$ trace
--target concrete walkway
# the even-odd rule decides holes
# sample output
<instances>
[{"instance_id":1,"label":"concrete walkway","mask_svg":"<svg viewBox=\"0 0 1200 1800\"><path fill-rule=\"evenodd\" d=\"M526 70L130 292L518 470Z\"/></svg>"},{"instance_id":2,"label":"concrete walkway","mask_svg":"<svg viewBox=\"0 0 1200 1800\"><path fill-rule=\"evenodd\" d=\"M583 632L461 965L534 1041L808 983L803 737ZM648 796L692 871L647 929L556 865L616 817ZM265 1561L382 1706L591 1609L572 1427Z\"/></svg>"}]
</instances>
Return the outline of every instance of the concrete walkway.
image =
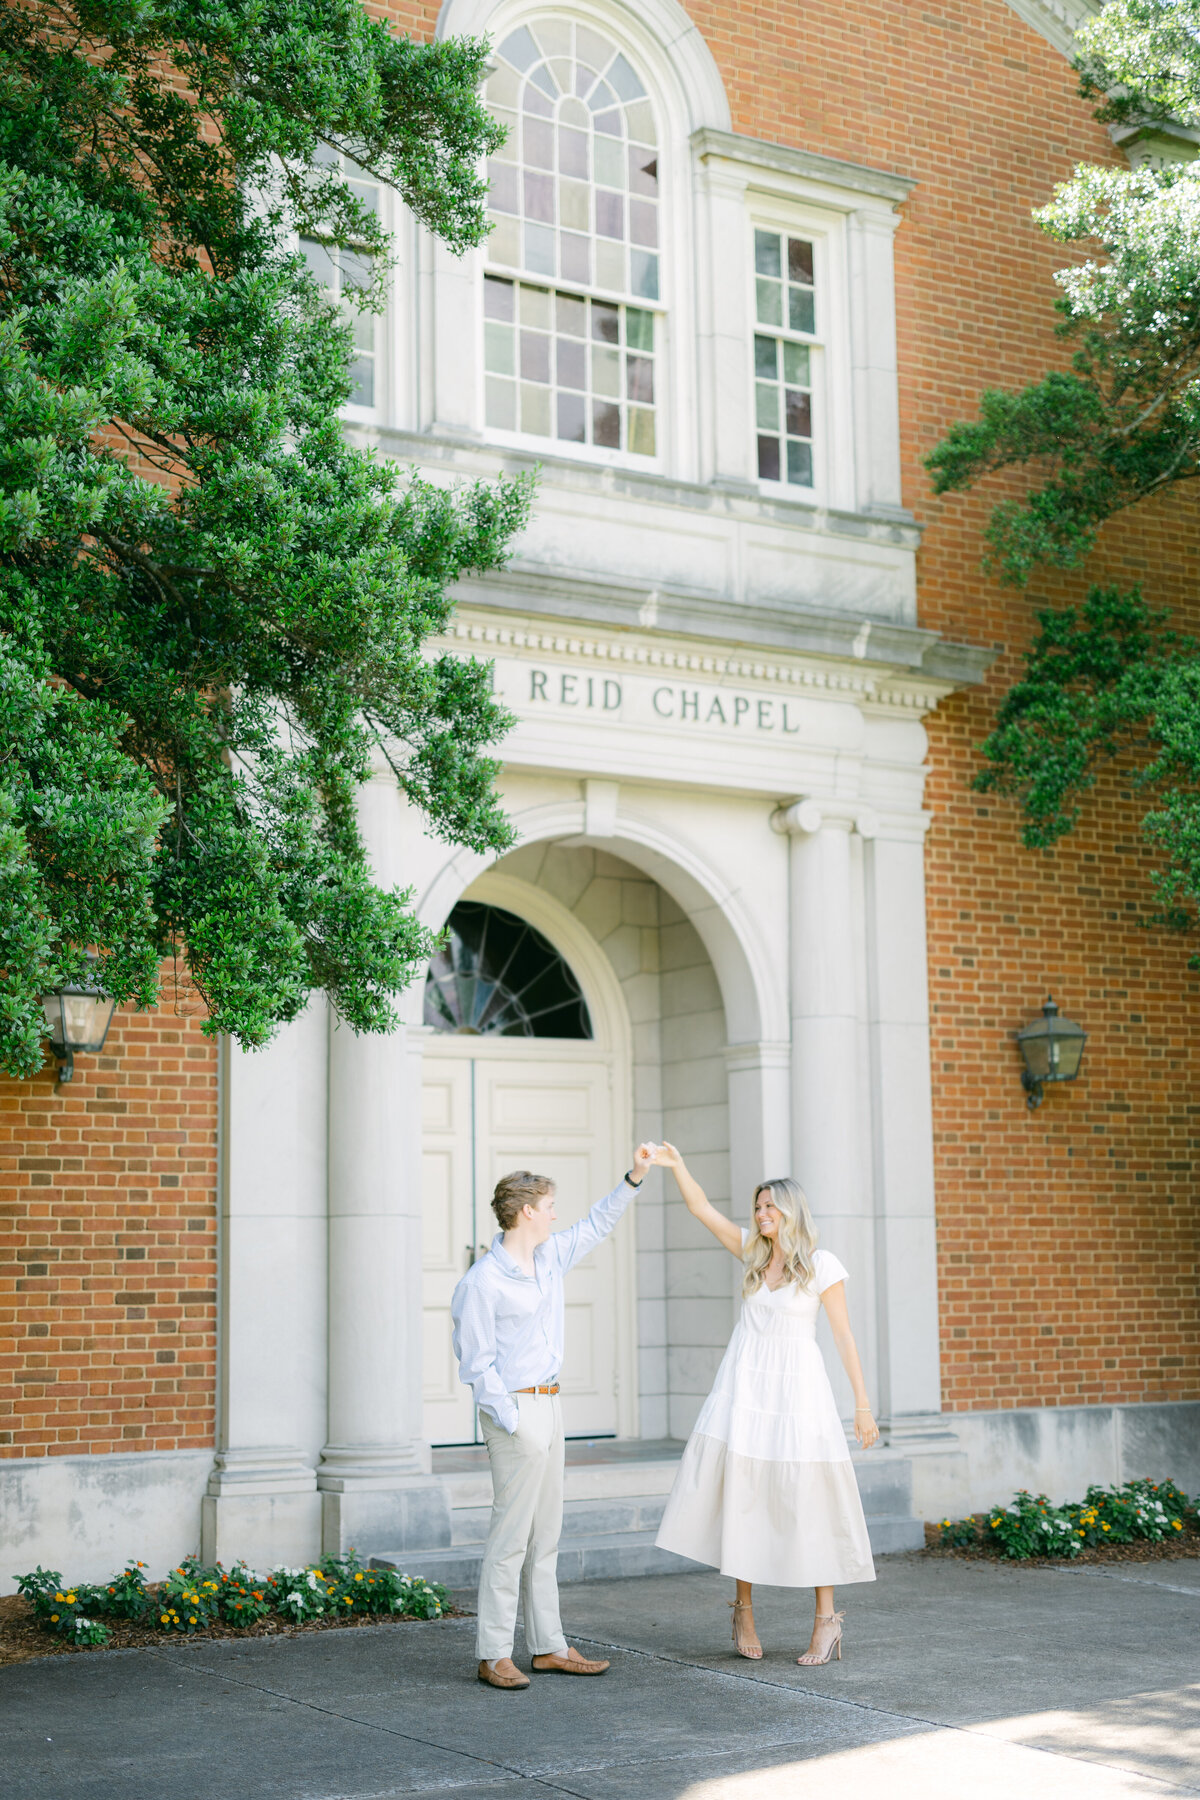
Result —
<instances>
[{"instance_id":1,"label":"concrete walkway","mask_svg":"<svg viewBox=\"0 0 1200 1800\"><path fill-rule=\"evenodd\" d=\"M244 1642L177 1643L158 1649L45 1660L0 1671L0 1787L10 1800L383 1800L386 1796L443 1794L458 1800L790 1800L827 1793L839 1800L1101 1800L1200 1793L1200 1561L1166 1561L1103 1570L1025 1570L903 1556L885 1559L875 1586L842 1591L848 1617L845 1661L820 1670L801 1670L792 1659L807 1639L806 1598L763 1589L757 1616L768 1654L760 1665L734 1657L728 1644L730 1584L711 1574L576 1585L563 1591L565 1619L575 1643L612 1655L610 1674L593 1682L547 1676L521 1694L499 1694L475 1682L470 1619Z\"/></svg>"}]
</instances>

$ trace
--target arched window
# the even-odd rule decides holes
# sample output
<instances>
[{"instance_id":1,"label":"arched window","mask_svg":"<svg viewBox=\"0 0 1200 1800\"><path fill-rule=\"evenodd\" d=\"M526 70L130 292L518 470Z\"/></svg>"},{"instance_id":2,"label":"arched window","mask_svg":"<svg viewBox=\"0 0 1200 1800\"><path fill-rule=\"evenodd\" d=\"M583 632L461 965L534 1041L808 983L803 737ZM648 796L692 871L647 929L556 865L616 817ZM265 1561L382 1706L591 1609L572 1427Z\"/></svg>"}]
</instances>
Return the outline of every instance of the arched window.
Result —
<instances>
[{"instance_id":1,"label":"arched window","mask_svg":"<svg viewBox=\"0 0 1200 1800\"><path fill-rule=\"evenodd\" d=\"M569 966L544 937L516 915L478 902L462 901L451 912L447 941L430 962L424 997L424 1023L442 1033L590 1039L593 1035L587 1004Z\"/></svg>"},{"instance_id":2,"label":"arched window","mask_svg":"<svg viewBox=\"0 0 1200 1800\"><path fill-rule=\"evenodd\" d=\"M485 98L509 139L489 165L491 226L485 281L486 423L496 429L649 457L656 455L656 350L660 347L659 176L655 113L637 72L615 45L589 26L554 17L520 27L501 42Z\"/></svg>"}]
</instances>

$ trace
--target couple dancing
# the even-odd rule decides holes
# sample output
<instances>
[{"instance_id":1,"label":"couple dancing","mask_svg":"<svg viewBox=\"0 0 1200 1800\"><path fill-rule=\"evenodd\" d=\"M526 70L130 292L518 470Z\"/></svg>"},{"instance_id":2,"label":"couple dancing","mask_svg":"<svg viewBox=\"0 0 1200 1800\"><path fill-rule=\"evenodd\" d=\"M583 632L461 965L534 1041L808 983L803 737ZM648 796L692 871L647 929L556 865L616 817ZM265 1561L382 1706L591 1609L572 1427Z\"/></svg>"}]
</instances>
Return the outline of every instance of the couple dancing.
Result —
<instances>
[{"instance_id":1,"label":"couple dancing","mask_svg":"<svg viewBox=\"0 0 1200 1800\"><path fill-rule=\"evenodd\" d=\"M474 1393L491 1468L495 1496L478 1589L478 1680L508 1691L530 1686L511 1658L519 1601L534 1672L602 1675L609 1662L586 1659L565 1641L559 1614L556 1567L563 1508L564 1444L558 1380L564 1351L563 1277L613 1230L652 1166L670 1167L689 1212L743 1265L743 1308L713 1387L686 1448L656 1538L657 1545L734 1577L733 1641L740 1656L762 1658L752 1612L752 1583L815 1588L816 1611L810 1643L797 1662L816 1666L841 1655L842 1615L834 1611L834 1584L875 1579L866 1527L848 1447L814 1331L822 1305L855 1396L855 1436L864 1448L878 1440L846 1307L844 1266L820 1248L804 1194L790 1178L762 1182L754 1193L750 1228L739 1227L711 1204L674 1146L644 1143L622 1182L569 1230L555 1231L555 1186L548 1178L521 1171L502 1178L491 1202L501 1231L455 1289L451 1306L461 1379Z\"/></svg>"}]
</instances>

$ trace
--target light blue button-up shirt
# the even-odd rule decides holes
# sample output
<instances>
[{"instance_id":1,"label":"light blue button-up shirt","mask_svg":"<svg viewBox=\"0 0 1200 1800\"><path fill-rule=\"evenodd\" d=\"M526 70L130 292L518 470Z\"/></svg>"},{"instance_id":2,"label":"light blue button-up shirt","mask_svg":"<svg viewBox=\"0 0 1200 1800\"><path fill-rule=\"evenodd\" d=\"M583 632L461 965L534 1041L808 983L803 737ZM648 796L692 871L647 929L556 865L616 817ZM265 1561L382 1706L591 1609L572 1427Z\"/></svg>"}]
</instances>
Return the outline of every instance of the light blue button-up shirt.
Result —
<instances>
[{"instance_id":1,"label":"light blue button-up shirt","mask_svg":"<svg viewBox=\"0 0 1200 1800\"><path fill-rule=\"evenodd\" d=\"M453 1344L462 1382L471 1388L477 1404L510 1434L519 1424L514 1391L558 1380L564 1353L564 1276L612 1231L638 1189L624 1180L573 1226L554 1233L534 1251L534 1274L526 1274L503 1246L503 1233L497 1233L487 1254L475 1262L459 1282L452 1296Z\"/></svg>"}]
</instances>

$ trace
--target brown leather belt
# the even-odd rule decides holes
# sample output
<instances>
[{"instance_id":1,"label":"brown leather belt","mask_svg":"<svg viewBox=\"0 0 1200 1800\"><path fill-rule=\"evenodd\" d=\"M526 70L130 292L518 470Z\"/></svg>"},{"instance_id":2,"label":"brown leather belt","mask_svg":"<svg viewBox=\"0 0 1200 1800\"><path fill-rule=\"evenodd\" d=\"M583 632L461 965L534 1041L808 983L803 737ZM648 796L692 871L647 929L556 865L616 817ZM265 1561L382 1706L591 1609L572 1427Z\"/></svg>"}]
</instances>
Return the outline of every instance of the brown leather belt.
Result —
<instances>
[{"instance_id":1,"label":"brown leather belt","mask_svg":"<svg viewBox=\"0 0 1200 1800\"><path fill-rule=\"evenodd\" d=\"M558 1383L527 1387L513 1391L514 1393L523 1394L556 1395L561 1391Z\"/></svg>"}]
</instances>

